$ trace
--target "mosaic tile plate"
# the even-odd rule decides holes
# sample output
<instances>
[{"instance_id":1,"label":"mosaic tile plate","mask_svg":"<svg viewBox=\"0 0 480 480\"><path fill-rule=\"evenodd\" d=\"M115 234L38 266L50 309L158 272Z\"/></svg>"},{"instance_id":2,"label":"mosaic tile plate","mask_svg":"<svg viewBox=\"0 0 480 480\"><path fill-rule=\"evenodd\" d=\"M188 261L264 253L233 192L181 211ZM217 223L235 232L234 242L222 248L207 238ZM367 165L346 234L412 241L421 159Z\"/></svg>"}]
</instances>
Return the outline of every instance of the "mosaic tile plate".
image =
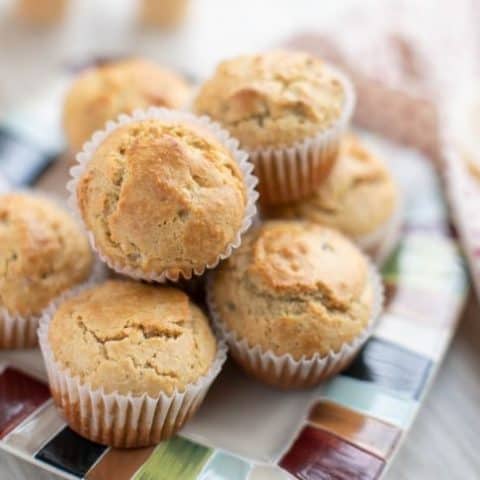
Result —
<instances>
[{"instance_id":1,"label":"mosaic tile plate","mask_svg":"<svg viewBox=\"0 0 480 480\"><path fill-rule=\"evenodd\" d=\"M304 480L331 479L368 480L382 477L407 434L451 340L467 293L468 281L462 256L450 229L440 184L430 160L417 151L392 144L370 133L360 132L367 142L387 159L404 193L406 219L400 242L382 269L389 302L374 335L347 371L315 389L297 392L279 392L248 379L232 364L228 364L212 388L196 417L175 437L153 448L125 451L106 448L83 439L69 429L58 415L49 397L39 351L0 352L0 466L12 474L9 478L56 478L99 480L278 480L292 478ZM61 78L47 102L37 102L33 110L24 109L0 121L0 175L18 187L32 184L40 172L53 162L66 173L68 161L57 156L63 150L58 125L59 96L66 82ZM20 152L22 161L12 162L12 152ZM47 138L45 124L54 132Z\"/></svg>"}]
</instances>

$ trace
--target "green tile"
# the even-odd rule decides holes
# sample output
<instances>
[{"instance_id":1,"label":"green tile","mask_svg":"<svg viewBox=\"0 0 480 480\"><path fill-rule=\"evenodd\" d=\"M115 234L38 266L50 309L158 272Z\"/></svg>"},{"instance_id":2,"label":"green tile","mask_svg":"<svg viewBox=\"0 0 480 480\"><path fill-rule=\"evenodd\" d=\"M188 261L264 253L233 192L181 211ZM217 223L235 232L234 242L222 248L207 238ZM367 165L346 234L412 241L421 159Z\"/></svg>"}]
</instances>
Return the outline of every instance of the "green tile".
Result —
<instances>
[{"instance_id":1,"label":"green tile","mask_svg":"<svg viewBox=\"0 0 480 480\"><path fill-rule=\"evenodd\" d=\"M246 480L251 469L251 465L239 457L233 456L221 451L216 451L213 455L208 463L203 470L197 480Z\"/></svg>"},{"instance_id":2,"label":"green tile","mask_svg":"<svg viewBox=\"0 0 480 480\"><path fill-rule=\"evenodd\" d=\"M407 428L413 417L414 412L417 407L417 402L399 393L391 391L372 383L358 380L341 375L336 377L326 385L324 396L329 399L344 406L352 408L367 414L384 420L402 428Z\"/></svg>"},{"instance_id":3,"label":"green tile","mask_svg":"<svg viewBox=\"0 0 480 480\"><path fill-rule=\"evenodd\" d=\"M386 281L404 284L416 288L427 288L452 292L465 292L467 281L465 265L461 254L455 242L450 239L435 234L413 233L407 235L385 265L382 271L383 276Z\"/></svg>"},{"instance_id":4,"label":"green tile","mask_svg":"<svg viewBox=\"0 0 480 480\"><path fill-rule=\"evenodd\" d=\"M199 474L207 461L212 454L213 450L204 446L194 443L181 437L176 436L169 440L161 443L158 445L149 459L134 476L134 480L196 480Z\"/></svg>"}]
</instances>

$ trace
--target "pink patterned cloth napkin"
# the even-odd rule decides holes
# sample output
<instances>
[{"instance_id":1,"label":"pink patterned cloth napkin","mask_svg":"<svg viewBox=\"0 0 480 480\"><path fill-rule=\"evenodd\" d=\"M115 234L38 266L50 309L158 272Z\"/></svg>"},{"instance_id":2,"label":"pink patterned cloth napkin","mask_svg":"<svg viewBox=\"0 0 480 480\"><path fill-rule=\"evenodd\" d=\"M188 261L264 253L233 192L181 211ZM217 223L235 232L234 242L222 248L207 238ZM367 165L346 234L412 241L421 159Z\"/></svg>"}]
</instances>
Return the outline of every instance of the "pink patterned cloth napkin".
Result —
<instances>
[{"instance_id":1,"label":"pink patterned cloth napkin","mask_svg":"<svg viewBox=\"0 0 480 480\"><path fill-rule=\"evenodd\" d=\"M476 0L440 0L419 2L410 0L386 0L367 7L359 5L337 20L331 28L320 33L306 33L295 36L287 42L287 46L309 51L340 66L350 74L356 86L358 98L355 120L357 124L378 132L394 140L418 148L436 160L440 160L441 130L443 126L443 102L449 99L463 83L470 80L478 69L480 45L480 23L475 21L480 18L480 2Z\"/></svg>"}]
</instances>

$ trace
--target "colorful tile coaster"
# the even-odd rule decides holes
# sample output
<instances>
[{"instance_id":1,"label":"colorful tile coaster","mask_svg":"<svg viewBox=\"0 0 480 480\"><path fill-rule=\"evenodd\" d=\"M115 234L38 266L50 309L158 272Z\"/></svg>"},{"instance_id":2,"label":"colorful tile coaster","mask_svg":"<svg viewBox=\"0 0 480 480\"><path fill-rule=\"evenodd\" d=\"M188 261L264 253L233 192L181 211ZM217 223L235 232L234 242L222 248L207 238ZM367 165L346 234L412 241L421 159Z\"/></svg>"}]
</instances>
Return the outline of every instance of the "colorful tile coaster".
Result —
<instances>
[{"instance_id":1,"label":"colorful tile coaster","mask_svg":"<svg viewBox=\"0 0 480 480\"><path fill-rule=\"evenodd\" d=\"M386 459L390 456L401 435L401 430L392 425L369 416L365 416L350 409L346 408L327 400L322 400L314 404L311 410L308 419L313 425L340 437L361 448L381 458Z\"/></svg>"},{"instance_id":2,"label":"colorful tile coaster","mask_svg":"<svg viewBox=\"0 0 480 480\"><path fill-rule=\"evenodd\" d=\"M196 480L213 451L212 449L200 445L178 436L158 445L151 456L135 475L133 480L170 480L174 479L191 480Z\"/></svg>"},{"instance_id":3,"label":"colorful tile coaster","mask_svg":"<svg viewBox=\"0 0 480 480\"><path fill-rule=\"evenodd\" d=\"M44 384L36 380L13 368L7 368L0 374L0 439L14 429L40 406L46 402L50 396L48 387Z\"/></svg>"},{"instance_id":4,"label":"colorful tile coaster","mask_svg":"<svg viewBox=\"0 0 480 480\"><path fill-rule=\"evenodd\" d=\"M429 373L432 367L432 360L410 351L392 342L372 337L367 343L351 365L343 374L350 377L374 383L390 389L404 393L418 400L428 378Z\"/></svg>"},{"instance_id":5,"label":"colorful tile coaster","mask_svg":"<svg viewBox=\"0 0 480 480\"><path fill-rule=\"evenodd\" d=\"M279 465L300 480L350 480L354 479L369 480L375 480L379 477L384 467L384 461L373 455L361 449L356 447L336 436L322 430L308 426L303 428L298 437L290 449L280 461Z\"/></svg>"},{"instance_id":6,"label":"colorful tile coaster","mask_svg":"<svg viewBox=\"0 0 480 480\"><path fill-rule=\"evenodd\" d=\"M46 444L35 456L36 459L47 463L61 470L81 478L86 474L105 451L107 447L91 442L77 434L68 427L66 427Z\"/></svg>"},{"instance_id":7,"label":"colorful tile coaster","mask_svg":"<svg viewBox=\"0 0 480 480\"><path fill-rule=\"evenodd\" d=\"M152 448L126 451L109 449L83 439L66 427L51 404L44 404L49 391L40 383L41 390L47 394L40 403L24 410L23 401L13 401L14 409L1 410L7 396L0 376L0 427L9 433L0 438L0 447L30 458L38 466L51 469L60 475L91 480L161 479L240 480L282 480L293 475L302 480L331 479L369 480L378 478L411 424L419 405L417 400L437 367L453 332L466 291L467 281L463 263L455 242L449 237L445 206L440 196L439 183L430 164L415 152L385 142L369 134L369 139L383 150L406 194L406 226L399 246L384 270L389 304L379 329L347 372L324 385L312 390L281 393L251 380L231 366L226 368L215 383L197 416L182 430L181 435ZM21 118L24 112L10 119L3 131L5 157L1 156L2 149L0 140L0 171L8 169L16 184L27 184L35 175L36 161L12 162L16 141L21 138L26 157L32 147L39 159L60 137L51 142L36 127L22 128L33 123ZM48 100L34 109L40 117L46 115L55 120L55 102ZM13 353L7 363L18 358ZM9 392L15 378L9 379ZM27 117L31 118L32 111L27 109ZM17 382L12 392L18 391Z\"/></svg>"}]
</instances>

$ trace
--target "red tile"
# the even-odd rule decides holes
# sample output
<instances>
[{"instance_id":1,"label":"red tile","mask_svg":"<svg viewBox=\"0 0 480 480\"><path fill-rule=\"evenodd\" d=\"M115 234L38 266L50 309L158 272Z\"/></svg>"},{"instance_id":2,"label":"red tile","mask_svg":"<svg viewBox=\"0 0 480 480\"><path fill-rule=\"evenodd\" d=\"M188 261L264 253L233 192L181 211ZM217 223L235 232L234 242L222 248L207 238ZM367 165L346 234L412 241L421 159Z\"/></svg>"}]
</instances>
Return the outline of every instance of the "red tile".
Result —
<instances>
[{"instance_id":1,"label":"red tile","mask_svg":"<svg viewBox=\"0 0 480 480\"><path fill-rule=\"evenodd\" d=\"M380 477L384 464L379 458L325 431L306 425L290 449L280 461L280 466L300 480L374 480Z\"/></svg>"},{"instance_id":2,"label":"red tile","mask_svg":"<svg viewBox=\"0 0 480 480\"><path fill-rule=\"evenodd\" d=\"M11 431L27 417L46 401L50 398L48 386L19 371L12 368L7 368L0 376L0 438L2 438Z\"/></svg>"}]
</instances>

